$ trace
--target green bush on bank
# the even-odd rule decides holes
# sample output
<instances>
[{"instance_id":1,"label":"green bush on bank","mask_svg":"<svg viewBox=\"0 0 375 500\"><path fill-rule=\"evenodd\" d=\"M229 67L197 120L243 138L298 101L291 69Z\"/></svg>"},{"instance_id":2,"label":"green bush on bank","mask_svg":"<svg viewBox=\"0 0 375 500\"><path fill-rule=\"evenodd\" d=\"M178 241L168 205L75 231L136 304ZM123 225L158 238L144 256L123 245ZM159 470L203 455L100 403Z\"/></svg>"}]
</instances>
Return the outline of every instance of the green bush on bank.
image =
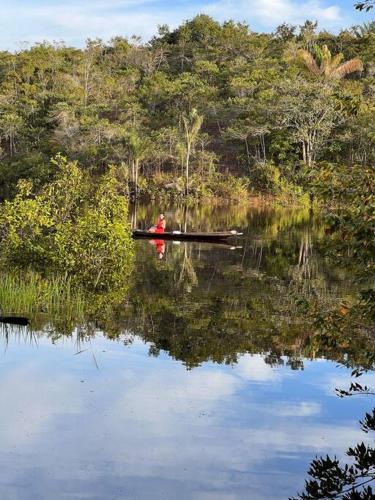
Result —
<instances>
[{"instance_id":1,"label":"green bush on bank","mask_svg":"<svg viewBox=\"0 0 375 500\"><path fill-rule=\"evenodd\" d=\"M32 182L24 180L19 182L17 194L13 200L4 203L0 211L0 244L3 260L23 266L30 266L38 270L65 273L73 278L76 283L83 286L88 291L105 292L124 284L131 268L133 256L133 249L130 227L127 221L128 199L120 194L115 170L111 169L95 182L80 170L76 162L70 162L58 155L53 162L56 172L55 179L35 194Z\"/></svg>"},{"instance_id":2,"label":"green bush on bank","mask_svg":"<svg viewBox=\"0 0 375 500\"><path fill-rule=\"evenodd\" d=\"M48 157L47 157L40 152L33 152L6 160L2 160L0 163L0 200L13 198L16 194L18 181L22 179L32 179L34 188L40 189L46 182L50 181L54 170Z\"/></svg>"},{"instance_id":3,"label":"green bush on bank","mask_svg":"<svg viewBox=\"0 0 375 500\"><path fill-rule=\"evenodd\" d=\"M326 163L322 163L316 172L312 182L314 191L318 199L324 204L326 211L326 218L332 230L336 231L337 239L341 242L341 246L350 247L357 255L362 257L367 266L372 261L375 254L375 167L358 165L349 166Z\"/></svg>"}]
</instances>

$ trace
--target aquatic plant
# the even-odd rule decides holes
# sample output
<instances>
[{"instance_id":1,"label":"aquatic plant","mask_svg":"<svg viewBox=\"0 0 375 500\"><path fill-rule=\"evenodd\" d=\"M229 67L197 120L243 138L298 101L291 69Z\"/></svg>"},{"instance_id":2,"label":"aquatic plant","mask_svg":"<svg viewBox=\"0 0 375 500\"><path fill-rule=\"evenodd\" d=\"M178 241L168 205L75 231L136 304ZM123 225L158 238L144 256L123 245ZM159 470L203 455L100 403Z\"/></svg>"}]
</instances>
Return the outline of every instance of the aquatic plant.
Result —
<instances>
[{"instance_id":1,"label":"aquatic plant","mask_svg":"<svg viewBox=\"0 0 375 500\"><path fill-rule=\"evenodd\" d=\"M85 300L82 291L78 287L74 286L72 278L66 275L55 275L48 278L43 278L41 274L31 270L14 270L10 272L2 270L0 282L0 315L24 315L28 316L40 313L44 313L48 315L74 315L77 319L82 318L85 307Z\"/></svg>"}]
</instances>

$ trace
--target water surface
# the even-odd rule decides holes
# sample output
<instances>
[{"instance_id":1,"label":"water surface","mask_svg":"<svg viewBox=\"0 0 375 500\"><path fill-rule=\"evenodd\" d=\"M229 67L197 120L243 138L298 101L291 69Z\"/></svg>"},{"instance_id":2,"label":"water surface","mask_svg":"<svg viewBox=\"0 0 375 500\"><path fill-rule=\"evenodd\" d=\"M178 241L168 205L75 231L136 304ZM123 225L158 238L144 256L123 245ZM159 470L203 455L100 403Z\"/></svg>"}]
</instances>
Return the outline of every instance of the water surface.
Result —
<instances>
[{"instance_id":1,"label":"water surface","mask_svg":"<svg viewBox=\"0 0 375 500\"><path fill-rule=\"evenodd\" d=\"M166 212L169 227L174 229L209 230L232 228L243 231L245 237L233 240L230 245L167 242L164 248L156 242L136 241L136 262L128 295L114 318L93 322L88 329L76 328L68 335L62 335L58 328L61 318L42 317L28 327L2 326L0 368L1 421L0 432L0 498L31 499L177 499L285 499L302 488L309 462L315 455L328 453L343 457L347 447L363 439L356 423L370 407L370 400L336 398L335 388L348 386L351 365L359 365L367 345L319 345L310 339L311 323L296 304L304 301L318 303L322 308L353 300L357 287L351 269L341 268L322 254L327 238L323 225L306 211L263 210L247 207L227 207L166 210L162 207L138 207L132 214L133 225L146 228L161 209Z\"/></svg>"}]
</instances>

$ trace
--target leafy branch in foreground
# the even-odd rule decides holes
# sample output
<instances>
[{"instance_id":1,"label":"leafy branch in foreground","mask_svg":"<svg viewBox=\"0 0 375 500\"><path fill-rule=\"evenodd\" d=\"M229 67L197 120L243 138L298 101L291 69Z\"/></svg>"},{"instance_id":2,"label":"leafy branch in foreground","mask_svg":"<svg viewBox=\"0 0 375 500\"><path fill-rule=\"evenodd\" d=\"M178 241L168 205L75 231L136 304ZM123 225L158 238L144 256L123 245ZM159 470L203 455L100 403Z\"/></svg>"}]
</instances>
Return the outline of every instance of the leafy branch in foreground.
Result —
<instances>
[{"instance_id":1,"label":"leafy branch in foreground","mask_svg":"<svg viewBox=\"0 0 375 500\"><path fill-rule=\"evenodd\" d=\"M355 4L355 8L358 10L363 11L363 10L367 12L371 10L374 6L375 3L374 0L365 0Z\"/></svg>"},{"instance_id":2,"label":"leafy branch in foreground","mask_svg":"<svg viewBox=\"0 0 375 500\"><path fill-rule=\"evenodd\" d=\"M336 457L332 458L327 455L326 457L318 457L312 461L308 474L312 479L306 480L305 485L305 490L292 500L340 499L345 500L369 500L374 499L375 492L372 487L371 483L375 482L375 448L362 442L353 448L351 447L347 450L346 455L353 460L353 464L342 464ZM355 381L347 391L338 389L336 391L340 397L351 396L359 394L375 395L375 392ZM361 430L367 434L371 432L375 432L375 407L370 413L366 413L364 419L360 422ZM351 373L356 379L364 373L357 369Z\"/></svg>"},{"instance_id":3,"label":"leafy branch in foreground","mask_svg":"<svg viewBox=\"0 0 375 500\"><path fill-rule=\"evenodd\" d=\"M336 389L336 392L338 396L342 398L345 397L350 397L356 395L371 395L375 396L375 392L371 390L369 386L360 384L357 382L352 382L348 390L340 389ZM356 378L361 376L363 372L362 373L359 369L355 369L352 373L352 376L356 377Z\"/></svg>"}]
</instances>

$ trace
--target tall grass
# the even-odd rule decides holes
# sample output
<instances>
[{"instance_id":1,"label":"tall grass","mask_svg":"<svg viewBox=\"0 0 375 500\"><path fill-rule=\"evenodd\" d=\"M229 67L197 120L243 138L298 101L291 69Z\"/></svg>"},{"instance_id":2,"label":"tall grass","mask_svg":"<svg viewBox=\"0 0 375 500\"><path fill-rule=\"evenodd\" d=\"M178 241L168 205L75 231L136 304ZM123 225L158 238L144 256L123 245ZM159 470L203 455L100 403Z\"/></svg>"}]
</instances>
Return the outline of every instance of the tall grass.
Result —
<instances>
[{"instance_id":1,"label":"tall grass","mask_svg":"<svg viewBox=\"0 0 375 500\"><path fill-rule=\"evenodd\" d=\"M46 313L47 315L62 316L72 318L79 320L84 317L85 305L85 300L83 294L79 289L74 287L70 278L60 275L44 278L39 274L32 271L14 271L0 273L0 315L20 315L33 316L39 313Z\"/></svg>"}]
</instances>

